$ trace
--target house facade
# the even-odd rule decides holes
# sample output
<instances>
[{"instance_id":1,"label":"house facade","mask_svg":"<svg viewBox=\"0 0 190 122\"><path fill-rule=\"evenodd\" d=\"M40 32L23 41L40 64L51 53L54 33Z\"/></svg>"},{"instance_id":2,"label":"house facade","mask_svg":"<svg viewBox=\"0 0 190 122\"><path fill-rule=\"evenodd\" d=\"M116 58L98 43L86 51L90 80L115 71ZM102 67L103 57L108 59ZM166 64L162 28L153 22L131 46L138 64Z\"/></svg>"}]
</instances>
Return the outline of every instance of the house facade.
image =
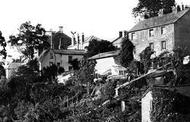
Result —
<instances>
[{"instance_id":1,"label":"house facade","mask_svg":"<svg viewBox=\"0 0 190 122\"><path fill-rule=\"evenodd\" d=\"M146 47L150 46L153 51L155 51L156 56L160 54L161 52L166 51L172 51L177 48L179 47L183 49L187 49L190 53L190 49L187 48L190 46L190 11L188 8L179 12L176 10L169 14L163 15L162 15L141 21L134 26L128 33L128 36L135 46L135 58L139 60L139 55Z\"/></svg>"},{"instance_id":2,"label":"house facade","mask_svg":"<svg viewBox=\"0 0 190 122\"><path fill-rule=\"evenodd\" d=\"M65 71L69 71L72 70L72 64L71 66L70 61L75 60L73 59L77 59L79 61L82 59L85 52L84 50L74 50L70 49L66 50L55 50L49 49L51 50L47 50L42 53L39 58L40 65L40 69L44 69L42 68L50 66L53 64L57 65L58 67L58 65L64 68Z\"/></svg>"},{"instance_id":3,"label":"house facade","mask_svg":"<svg viewBox=\"0 0 190 122\"><path fill-rule=\"evenodd\" d=\"M95 67L96 73L100 74L101 75L105 75L120 76L118 75L122 76L125 75L126 71L126 68L122 67L119 63L118 60L119 50L115 51L113 51L102 53L100 53L89 58L89 60L96 60L97 63Z\"/></svg>"}]
</instances>

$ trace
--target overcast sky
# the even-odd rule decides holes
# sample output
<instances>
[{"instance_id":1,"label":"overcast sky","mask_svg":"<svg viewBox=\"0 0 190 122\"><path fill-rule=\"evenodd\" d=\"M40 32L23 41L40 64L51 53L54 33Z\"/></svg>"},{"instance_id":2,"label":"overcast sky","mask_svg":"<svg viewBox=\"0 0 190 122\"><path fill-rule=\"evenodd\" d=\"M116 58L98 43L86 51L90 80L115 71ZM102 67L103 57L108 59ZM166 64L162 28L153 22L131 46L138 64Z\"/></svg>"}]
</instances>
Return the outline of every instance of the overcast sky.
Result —
<instances>
[{"instance_id":1,"label":"overcast sky","mask_svg":"<svg viewBox=\"0 0 190 122\"><path fill-rule=\"evenodd\" d=\"M132 10L137 4L138 0L2 0L0 4L1 4L0 11L1 15L0 20L0 29L5 37L8 39L8 35L15 34L18 32L17 29L22 22L30 21L34 24L40 23L47 30L53 29L57 31L59 25L63 26L63 30L65 33L70 35L70 31L76 31L79 33L85 32L83 33L88 36L90 35L94 35L100 38L106 39L110 41L118 36L118 31L123 30L128 30L135 24L135 20L132 14ZM190 4L190 0L177 0L178 3Z\"/></svg>"}]
</instances>

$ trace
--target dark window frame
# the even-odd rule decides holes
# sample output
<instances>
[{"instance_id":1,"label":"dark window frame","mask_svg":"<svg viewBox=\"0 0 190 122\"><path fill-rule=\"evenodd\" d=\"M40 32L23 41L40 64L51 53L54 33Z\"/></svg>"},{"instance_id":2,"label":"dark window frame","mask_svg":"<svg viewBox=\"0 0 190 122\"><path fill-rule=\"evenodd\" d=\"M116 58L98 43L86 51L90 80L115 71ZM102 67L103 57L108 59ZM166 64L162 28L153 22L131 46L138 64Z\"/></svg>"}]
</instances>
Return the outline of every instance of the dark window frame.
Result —
<instances>
[{"instance_id":1,"label":"dark window frame","mask_svg":"<svg viewBox=\"0 0 190 122\"><path fill-rule=\"evenodd\" d=\"M152 51L154 51L154 43L152 42L150 43L149 44L149 45Z\"/></svg>"},{"instance_id":2,"label":"dark window frame","mask_svg":"<svg viewBox=\"0 0 190 122\"><path fill-rule=\"evenodd\" d=\"M165 26L162 26L161 29L161 35L165 34L166 32L165 28L166 30Z\"/></svg>"},{"instance_id":3,"label":"dark window frame","mask_svg":"<svg viewBox=\"0 0 190 122\"><path fill-rule=\"evenodd\" d=\"M166 48L166 41L161 41L161 50L167 49Z\"/></svg>"},{"instance_id":4,"label":"dark window frame","mask_svg":"<svg viewBox=\"0 0 190 122\"><path fill-rule=\"evenodd\" d=\"M154 35L154 29L152 28L150 29L149 30L149 37L153 37Z\"/></svg>"}]
</instances>

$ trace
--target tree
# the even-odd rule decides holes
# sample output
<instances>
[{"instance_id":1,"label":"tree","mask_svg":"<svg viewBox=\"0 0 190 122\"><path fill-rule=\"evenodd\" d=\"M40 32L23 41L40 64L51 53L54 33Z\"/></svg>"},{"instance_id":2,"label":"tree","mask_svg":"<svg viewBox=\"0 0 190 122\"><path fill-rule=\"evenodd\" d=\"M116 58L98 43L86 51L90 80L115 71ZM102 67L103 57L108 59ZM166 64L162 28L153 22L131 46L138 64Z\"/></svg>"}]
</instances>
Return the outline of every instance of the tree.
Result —
<instances>
[{"instance_id":1,"label":"tree","mask_svg":"<svg viewBox=\"0 0 190 122\"><path fill-rule=\"evenodd\" d=\"M90 40L89 46L87 46L87 52L86 56L89 57L90 57L99 53L108 52L108 51L112 51L116 50L116 49L115 45L114 47L112 43L106 40L103 40L99 41L95 39L94 38L91 42Z\"/></svg>"},{"instance_id":2,"label":"tree","mask_svg":"<svg viewBox=\"0 0 190 122\"><path fill-rule=\"evenodd\" d=\"M5 50L6 46L6 42L5 39L2 35L2 32L0 30L0 46L2 46L2 49L0 50L0 54L3 55L3 58L6 59L7 53L6 52L6 48Z\"/></svg>"},{"instance_id":3,"label":"tree","mask_svg":"<svg viewBox=\"0 0 190 122\"><path fill-rule=\"evenodd\" d=\"M32 25L31 22L26 22L22 24L21 25L19 29L19 34L15 36L16 35L12 35L8 38L10 38L9 43L11 43L11 45L18 46L24 46L23 50L21 50L22 53L31 60L35 59L34 58L34 54L35 50L39 50L38 51L49 48L50 45L49 44L47 41L48 40L48 36L45 35L45 29L41 27L41 24L37 24L36 26Z\"/></svg>"},{"instance_id":4,"label":"tree","mask_svg":"<svg viewBox=\"0 0 190 122\"><path fill-rule=\"evenodd\" d=\"M153 17L158 16L158 15L161 9L162 11L163 9L163 14L171 13L172 11L172 9L175 5L175 0L153 0L155 1L149 0L139 0L139 4L138 2L137 7L133 8L133 13L135 17L140 16L138 15L143 15L145 19L146 18L150 18Z\"/></svg>"},{"instance_id":5,"label":"tree","mask_svg":"<svg viewBox=\"0 0 190 122\"><path fill-rule=\"evenodd\" d=\"M68 46L71 45L71 38L66 35L65 34L61 32L56 32L58 33L53 33L52 37L53 43L53 48L56 49L67 49Z\"/></svg>"},{"instance_id":6,"label":"tree","mask_svg":"<svg viewBox=\"0 0 190 122\"><path fill-rule=\"evenodd\" d=\"M122 66L127 68L132 61L133 61L134 57L133 56L134 46L132 42L127 38L123 38L120 52L120 62Z\"/></svg>"}]
</instances>

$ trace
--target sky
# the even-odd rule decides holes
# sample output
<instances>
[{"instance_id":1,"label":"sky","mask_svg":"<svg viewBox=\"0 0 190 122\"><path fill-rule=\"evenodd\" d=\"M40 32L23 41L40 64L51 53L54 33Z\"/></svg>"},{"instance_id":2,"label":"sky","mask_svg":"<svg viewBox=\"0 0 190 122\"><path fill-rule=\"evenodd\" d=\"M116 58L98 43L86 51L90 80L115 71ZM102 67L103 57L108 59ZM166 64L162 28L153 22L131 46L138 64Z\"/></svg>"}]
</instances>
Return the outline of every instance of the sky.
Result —
<instances>
[{"instance_id":1,"label":"sky","mask_svg":"<svg viewBox=\"0 0 190 122\"><path fill-rule=\"evenodd\" d=\"M16 34L18 33L18 29L21 24L27 21L31 21L31 23L35 25L35 24L40 23L47 30L53 29L54 31L58 31L58 26L63 26L63 32L71 36L70 31L75 31L80 34L83 33L87 36L94 35L100 38L111 41L119 35L119 31L128 30L134 25L136 21L132 14L132 10L137 4L139 0L1 0L0 14L0 29L8 41L9 35ZM177 4L178 3L190 4L190 0L177 0Z\"/></svg>"}]
</instances>

